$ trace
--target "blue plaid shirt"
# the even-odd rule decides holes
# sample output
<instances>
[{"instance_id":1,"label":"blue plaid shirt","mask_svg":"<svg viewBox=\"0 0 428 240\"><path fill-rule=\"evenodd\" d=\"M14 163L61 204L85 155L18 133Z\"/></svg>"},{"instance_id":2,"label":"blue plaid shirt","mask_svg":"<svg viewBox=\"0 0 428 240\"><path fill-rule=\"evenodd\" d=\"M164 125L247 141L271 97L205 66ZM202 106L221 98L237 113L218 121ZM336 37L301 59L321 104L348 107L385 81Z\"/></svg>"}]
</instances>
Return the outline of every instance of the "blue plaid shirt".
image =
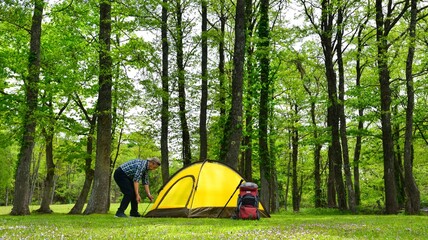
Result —
<instances>
[{"instance_id":1,"label":"blue plaid shirt","mask_svg":"<svg viewBox=\"0 0 428 240\"><path fill-rule=\"evenodd\" d=\"M148 171L149 171L148 166L148 160L135 159L124 163L119 167L124 171L127 176L133 179L133 181L139 182L142 178L142 182L144 186L149 184Z\"/></svg>"}]
</instances>

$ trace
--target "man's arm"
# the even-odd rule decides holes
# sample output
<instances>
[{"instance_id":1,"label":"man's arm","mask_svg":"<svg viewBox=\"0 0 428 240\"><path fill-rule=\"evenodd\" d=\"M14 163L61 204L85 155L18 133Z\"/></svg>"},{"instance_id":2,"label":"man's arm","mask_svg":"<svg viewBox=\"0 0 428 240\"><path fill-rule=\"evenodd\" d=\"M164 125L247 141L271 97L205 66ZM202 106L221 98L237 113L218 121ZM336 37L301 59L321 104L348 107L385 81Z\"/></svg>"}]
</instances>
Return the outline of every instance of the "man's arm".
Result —
<instances>
[{"instance_id":1,"label":"man's arm","mask_svg":"<svg viewBox=\"0 0 428 240\"><path fill-rule=\"evenodd\" d=\"M138 181L134 181L134 189L136 197L136 200L139 204L141 200L139 193L139 183Z\"/></svg>"},{"instance_id":2,"label":"man's arm","mask_svg":"<svg viewBox=\"0 0 428 240\"><path fill-rule=\"evenodd\" d=\"M147 195L151 202L152 202L154 198L153 197L150 193L149 185L144 185L144 188Z\"/></svg>"}]
</instances>

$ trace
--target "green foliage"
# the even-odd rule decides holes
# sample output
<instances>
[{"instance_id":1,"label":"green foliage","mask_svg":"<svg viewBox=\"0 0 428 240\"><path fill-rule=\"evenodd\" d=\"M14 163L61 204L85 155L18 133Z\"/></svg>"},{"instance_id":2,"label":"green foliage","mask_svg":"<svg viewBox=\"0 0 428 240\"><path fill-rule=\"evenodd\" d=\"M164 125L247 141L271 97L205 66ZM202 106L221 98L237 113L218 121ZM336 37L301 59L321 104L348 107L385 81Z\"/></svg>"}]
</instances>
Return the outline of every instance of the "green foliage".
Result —
<instances>
[{"instance_id":1,"label":"green foliage","mask_svg":"<svg viewBox=\"0 0 428 240\"><path fill-rule=\"evenodd\" d=\"M10 191L13 185L13 180L15 176L15 170L16 168L15 163L15 159L17 155L17 150L15 146L10 143L4 144L6 143L0 143L0 166L2 166L0 169L0 205L6 204L6 195L8 191ZM5 139L1 137L3 135L0 131L0 139Z\"/></svg>"},{"instance_id":2,"label":"green foliage","mask_svg":"<svg viewBox=\"0 0 428 240\"><path fill-rule=\"evenodd\" d=\"M76 202L81 190L81 186L83 186L84 180L84 174L76 174L70 173L74 169L66 169L67 172L59 171L58 178L55 190L54 200L53 204L58 203L68 204L72 204Z\"/></svg>"}]
</instances>

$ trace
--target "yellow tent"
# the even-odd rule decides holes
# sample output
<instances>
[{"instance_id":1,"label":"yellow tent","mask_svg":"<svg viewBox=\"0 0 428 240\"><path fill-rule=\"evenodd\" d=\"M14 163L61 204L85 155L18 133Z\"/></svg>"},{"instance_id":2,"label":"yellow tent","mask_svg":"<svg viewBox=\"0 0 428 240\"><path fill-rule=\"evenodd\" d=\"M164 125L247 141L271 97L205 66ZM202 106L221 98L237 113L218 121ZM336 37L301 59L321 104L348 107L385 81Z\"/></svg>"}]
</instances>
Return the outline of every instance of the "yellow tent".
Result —
<instances>
[{"instance_id":1,"label":"yellow tent","mask_svg":"<svg viewBox=\"0 0 428 240\"><path fill-rule=\"evenodd\" d=\"M202 162L196 162L176 172L170 179L161 189L158 196L150 210L145 216L150 217L220 217L227 218L233 216L237 207L237 200L239 193L239 187L244 181L238 172L226 165L215 161L206 161ZM259 206L261 216L266 217L270 217L261 204Z\"/></svg>"}]
</instances>

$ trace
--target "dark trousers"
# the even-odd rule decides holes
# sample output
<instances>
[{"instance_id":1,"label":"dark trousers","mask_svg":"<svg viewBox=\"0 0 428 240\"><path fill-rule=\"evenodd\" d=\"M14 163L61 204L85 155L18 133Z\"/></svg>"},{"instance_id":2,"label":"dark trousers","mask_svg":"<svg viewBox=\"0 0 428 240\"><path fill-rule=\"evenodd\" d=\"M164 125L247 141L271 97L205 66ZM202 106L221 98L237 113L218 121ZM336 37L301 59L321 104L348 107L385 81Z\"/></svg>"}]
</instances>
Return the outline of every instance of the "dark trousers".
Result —
<instances>
[{"instance_id":1,"label":"dark trousers","mask_svg":"<svg viewBox=\"0 0 428 240\"><path fill-rule=\"evenodd\" d=\"M126 175L124 171L123 171L120 167L115 170L114 174L114 178L121 191L124 195L122 199L119 207L117 212L125 213L124 212L129 204L130 202L131 204L131 209L130 214L133 215L138 213L138 203L136 200L136 195L135 193L133 179L132 179Z\"/></svg>"}]
</instances>

